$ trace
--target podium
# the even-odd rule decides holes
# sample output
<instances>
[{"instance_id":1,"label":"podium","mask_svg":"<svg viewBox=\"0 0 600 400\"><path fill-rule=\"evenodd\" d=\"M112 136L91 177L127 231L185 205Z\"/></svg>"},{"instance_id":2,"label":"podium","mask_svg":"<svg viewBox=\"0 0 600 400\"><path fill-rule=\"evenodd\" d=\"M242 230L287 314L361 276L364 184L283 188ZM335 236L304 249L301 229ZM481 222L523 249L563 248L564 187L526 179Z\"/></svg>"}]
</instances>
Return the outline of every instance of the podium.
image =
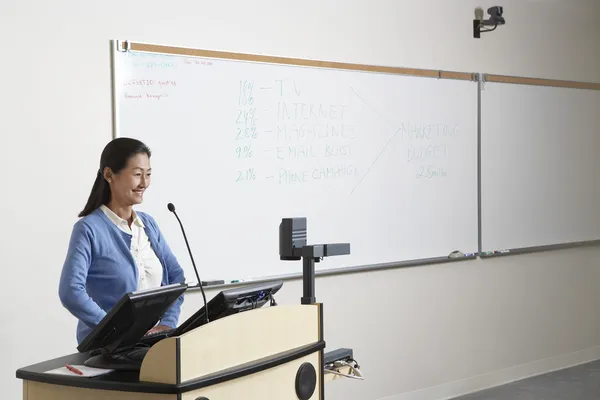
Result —
<instances>
[{"instance_id":1,"label":"podium","mask_svg":"<svg viewBox=\"0 0 600 400\"><path fill-rule=\"evenodd\" d=\"M81 352L19 369L16 374L23 382L23 400L261 400L265 399L288 400L324 400L325 367L325 342L323 336L323 304L315 302L315 264L325 257L349 254L349 244L344 243L316 245L307 245L306 218L284 218L280 226L280 259L285 260L303 260L303 296L299 305L283 305L259 308L281 285L256 286L245 292L230 291L228 296L213 300L201 310L205 316L227 297L235 313L221 317L218 310L210 323L189 326L187 320L182 326L188 327L143 349L144 355L139 369L127 370L118 369L107 374L94 377L48 373L67 364L82 365L91 358L88 345L103 343L114 336L126 340L116 343L126 344L128 335L134 338L142 327L141 337L159 318L158 314L188 287L184 284L154 290L147 296L172 296L171 300L127 294L107 315L87 338ZM328 380L337 379L347 363L333 369L330 359L327 366ZM124 303L137 310L128 314ZM252 309L246 311L243 303L252 303ZM198 320L193 315L191 325Z\"/></svg>"},{"instance_id":2,"label":"podium","mask_svg":"<svg viewBox=\"0 0 600 400\"><path fill-rule=\"evenodd\" d=\"M94 378L52 374L47 371L69 364L83 364L90 354L78 353L19 369L16 377L23 380L23 400L30 400L206 400L255 400L269 398L280 400L324 400L324 369L323 360L325 345L323 337L323 306L319 303L302 305L283 305L252 310L229 316L199 327L180 336L167 338L153 345L146 354L139 371L115 371Z\"/></svg>"}]
</instances>

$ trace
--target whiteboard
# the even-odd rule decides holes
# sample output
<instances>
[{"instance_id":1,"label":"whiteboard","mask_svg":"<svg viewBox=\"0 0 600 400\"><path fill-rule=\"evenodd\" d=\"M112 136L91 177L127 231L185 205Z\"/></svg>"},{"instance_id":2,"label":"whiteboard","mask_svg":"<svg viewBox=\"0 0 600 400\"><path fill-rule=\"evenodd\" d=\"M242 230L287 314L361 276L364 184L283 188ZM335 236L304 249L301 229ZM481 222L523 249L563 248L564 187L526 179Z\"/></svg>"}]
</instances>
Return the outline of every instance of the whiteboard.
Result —
<instances>
[{"instance_id":1,"label":"whiteboard","mask_svg":"<svg viewBox=\"0 0 600 400\"><path fill-rule=\"evenodd\" d=\"M487 82L482 92L481 105L481 177L482 251L488 251L565 244L600 239L600 91L596 90Z\"/></svg>"},{"instance_id":2,"label":"whiteboard","mask_svg":"<svg viewBox=\"0 0 600 400\"><path fill-rule=\"evenodd\" d=\"M302 273L302 263L279 260L278 227L283 217L307 217L309 244L350 243L351 255L326 258L316 265L317 271L448 256L454 250L476 253L478 242L477 175L477 82L280 64L129 51L113 54L116 135L141 139L152 149L152 183L140 208L153 215L191 280L194 276L178 223L165 205L173 201L182 220L202 279L248 280Z\"/></svg>"}]
</instances>

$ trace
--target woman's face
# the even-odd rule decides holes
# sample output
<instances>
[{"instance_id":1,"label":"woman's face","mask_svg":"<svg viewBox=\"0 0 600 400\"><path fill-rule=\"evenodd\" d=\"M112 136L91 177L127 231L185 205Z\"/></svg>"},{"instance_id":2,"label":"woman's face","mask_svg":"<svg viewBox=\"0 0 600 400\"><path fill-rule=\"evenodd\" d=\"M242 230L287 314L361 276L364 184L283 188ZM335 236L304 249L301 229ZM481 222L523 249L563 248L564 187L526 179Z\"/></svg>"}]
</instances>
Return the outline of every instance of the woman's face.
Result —
<instances>
[{"instance_id":1,"label":"woman's face","mask_svg":"<svg viewBox=\"0 0 600 400\"><path fill-rule=\"evenodd\" d=\"M149 187L151 179L151 170L150 161L148 155L144 153L140 153L130 158L125 168L121 170L118 174L114 174L109 168L106 168L104 174L106 179L109 183L111 190L111 200L121 206L130 206L142 203L145 190Z\"/></svg>"}]
</instances>

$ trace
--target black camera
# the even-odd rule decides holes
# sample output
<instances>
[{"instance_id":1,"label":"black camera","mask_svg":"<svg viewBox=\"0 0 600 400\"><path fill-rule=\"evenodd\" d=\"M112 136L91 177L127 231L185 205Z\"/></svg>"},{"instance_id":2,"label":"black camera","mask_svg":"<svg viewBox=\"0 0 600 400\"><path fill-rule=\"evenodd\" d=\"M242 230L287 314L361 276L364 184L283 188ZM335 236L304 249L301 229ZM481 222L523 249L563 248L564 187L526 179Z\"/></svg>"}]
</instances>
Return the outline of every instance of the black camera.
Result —
<instances>
[{"instance_id":1,"label":"black camera","mask_svg":"<svg viewBox=\"0 0 600 400\"><path fill-rule=\"evenodd\" d=\"M501 6L492 6L494 7L490 7L487 11L490 16L489 22L500 25L505 23L505 19L503 17L503 7Z\"/></svg>"}]
</instances>

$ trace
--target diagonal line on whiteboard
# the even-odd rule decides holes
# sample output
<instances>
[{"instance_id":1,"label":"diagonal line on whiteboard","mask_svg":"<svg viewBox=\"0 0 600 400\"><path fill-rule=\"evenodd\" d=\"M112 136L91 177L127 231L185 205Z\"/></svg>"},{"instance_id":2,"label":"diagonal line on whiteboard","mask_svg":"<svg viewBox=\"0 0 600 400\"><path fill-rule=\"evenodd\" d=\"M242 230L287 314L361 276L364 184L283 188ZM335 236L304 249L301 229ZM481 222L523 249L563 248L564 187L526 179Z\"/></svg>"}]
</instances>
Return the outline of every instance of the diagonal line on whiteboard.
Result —
<instances>
[{"instance_id":1,"label":"diagonal line on whiteboard","mask_svg":"<svg viewBox=\"0 0 600 400\"><path fill-rule=\"evenodd\" d=\"M372 168L378 160L389 145L396 135L402 128L403 127L399 127L394 133L380 152L376 158L366 172L361 178L354 188L352 190L350 193L351 195L361 183L364 179L369 173Z\"/></svg>"},{"instance_id":2,"label":"diagonal line on whiteboard","mask_svg":"<svg viewBox=\"0 0 600 400\"><path fill-rule=\"evenodd\" d=\"M360 95L352 85L349 85L352 90L357 97L378 116L382 119L389 125L394 127L395 129L395 125L392 123L383 115L366 101L366 99Z\"/></svg>"},{"instance_id":3,"label":"diagonal line on whiteboard","mask_svg":"<svg viewBox=\"0 0 600 400\"><path fill-rule=\"evenodd\" d=\"M402 129L402 126L398 128L390 138L366 172L352 190L349 194L352 194L365 178L386 149L399 131ZM388 125L392 126L392 124L382 115L365 100L351 85L349 85L352 90L358 98L376 114L385 121Z\"/></svg>"}]
</instances>

